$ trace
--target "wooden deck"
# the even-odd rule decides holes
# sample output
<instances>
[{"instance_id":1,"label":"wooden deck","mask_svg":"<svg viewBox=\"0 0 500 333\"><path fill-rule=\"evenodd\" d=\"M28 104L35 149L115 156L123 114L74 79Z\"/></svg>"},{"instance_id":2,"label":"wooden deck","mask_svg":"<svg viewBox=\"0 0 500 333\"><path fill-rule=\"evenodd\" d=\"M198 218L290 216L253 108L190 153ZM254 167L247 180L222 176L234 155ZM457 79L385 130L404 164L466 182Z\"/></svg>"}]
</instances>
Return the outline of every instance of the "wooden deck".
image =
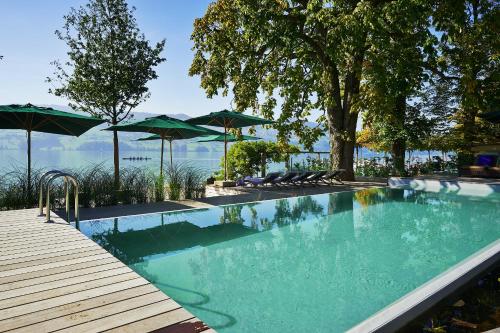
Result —
<instances>
[{"instance_id":1,"label":"wooden deck","mask_svg":"<svg viewBox=\"0 0 500 333\"><path fill-rule=\"evenodd\" d=\"M54 223L44 223L36 209L0 212L0 332L104 332L168 332L187 333L194 332L215 333L202 322L102 248L53 214Z\"/></svg>"}]
</instances>

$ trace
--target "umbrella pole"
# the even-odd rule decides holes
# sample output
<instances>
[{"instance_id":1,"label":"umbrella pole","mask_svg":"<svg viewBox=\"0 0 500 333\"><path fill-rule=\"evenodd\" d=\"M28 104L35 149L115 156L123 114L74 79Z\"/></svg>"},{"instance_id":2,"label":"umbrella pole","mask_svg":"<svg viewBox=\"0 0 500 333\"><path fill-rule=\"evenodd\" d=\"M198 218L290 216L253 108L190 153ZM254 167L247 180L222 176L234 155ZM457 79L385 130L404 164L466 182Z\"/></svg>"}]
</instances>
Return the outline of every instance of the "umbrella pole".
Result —
<instances>
[{"instance_id":1,"label":"umbrella pole","mask_svg":"<svg viewBox=\"0 0 500 333\"><path fill-rule=\"evenodd\" d=\"M173 164L172 149L172 140L169 140L170 146L170 157L171 167Z\"/></svg>"},{"instance_id":2,"label":"umbrella pole","mask_svg":"<svg viewBox=\"0 0 500 333\"><path fill-rule=\"evenodd\" d=\"M160 171L160 177L164 176L163 175L163 162L164 146L164 139L162 136L161 143L161 154Z\"/></svg>"},{"instance_id":3,"label":"umbrella pole","mask_svg":"<svg viewBox=\"0 0 500 333\"><path fill-rule=\"evenodd\" d=\"M31 130L28 130L27 133L27 153L28 157L27 174L27 190L28 198L32 197L31 196Z\"/></svg>"},{"instance_id":4,"label":"umbrella pole","mask_svg":"<svg viewBox=\"0 0 500 333\"><path fill-rule=\"evenodd\" d=\"M224 180L227 180L227 129L225 125L224 130Z\"/></svg>"}]
</instances>

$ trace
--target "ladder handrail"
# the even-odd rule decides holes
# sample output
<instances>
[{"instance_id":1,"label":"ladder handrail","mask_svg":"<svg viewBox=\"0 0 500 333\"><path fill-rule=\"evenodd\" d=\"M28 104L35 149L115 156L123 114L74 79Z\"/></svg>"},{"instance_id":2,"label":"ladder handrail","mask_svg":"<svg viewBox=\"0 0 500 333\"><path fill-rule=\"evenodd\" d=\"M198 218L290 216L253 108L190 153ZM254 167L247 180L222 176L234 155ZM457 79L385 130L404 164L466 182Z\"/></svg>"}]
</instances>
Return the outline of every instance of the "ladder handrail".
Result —
<instances>
[{"instance_id":1,"label":"ladder handrail","mask_svg":"<svg viewBox=\"0 0 500 333\"><path fill-rule=\"evenodd\" d=\"M75 177L68 173L62 172L56 173L54 172L47 182L46 189L46 211L47 209L46 216L46 222L50 222L50 188L53 181L58 178L63 177L65 182L66 206L66 212L68 216L68 223L69 221L69 182L71 181L73 185L75 202L75 211L74 215L75 217L75 221L78 226L79 220L79 190L78 183Z\"/></svg>"},{"instance_id":2,"label":"ladder handrail","mask_svg":"<svg viewBox=\"0 0 500 333\"><path fill-rule=\"evenodd\" d=\"M51 177L57 174L63 173L62 171L58 170L54 169L56 170L51 170L47 172L42 175L39 181L39 215L41 216L45 215L43 213L43 183L46 178L50 176Z\"/></svg>"}]
</instances>

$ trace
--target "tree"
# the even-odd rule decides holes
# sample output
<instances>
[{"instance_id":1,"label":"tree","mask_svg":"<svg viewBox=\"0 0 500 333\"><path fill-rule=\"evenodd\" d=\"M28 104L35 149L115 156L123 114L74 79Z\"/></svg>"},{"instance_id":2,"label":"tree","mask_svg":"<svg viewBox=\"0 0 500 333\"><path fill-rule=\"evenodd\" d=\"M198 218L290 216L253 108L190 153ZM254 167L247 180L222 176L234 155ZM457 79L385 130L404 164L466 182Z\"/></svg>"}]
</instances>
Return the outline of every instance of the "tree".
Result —
<instances>
[{"instance_id":1,"label":"tree","mask_svg":"<svg viewBox=\"0 0 500 333\"><path fill-rule=\"evenodd\" d=\"M459 106L454 117L462 137L461 144L458 151L459 164L464 165L471 164L473 155L471 149L480 132L477 117L480 113L489 111L499 105L499 59L498 50L500 46L500 33L498 29L498 22L500 6L498 1L482 0L441 0L436 2L436 6L433 16L433 22L437 30L441 35L439 46L439 57L436 65L441 71L443 77L454 82L454 93L458 100Z\"/></svg>"},{"instance_id":2,"label":"tree","mask_svg":"<svg viewBox=\"0 0 500 333\"><path fill-rule=\"evenodd\" d=\"M150 96L149 90L146 85L150 80L158 78L154 68L165 60L161 55L165 45L165 39L151 46L139 29L133 15L135 8L129 9L125 0L91 0L88 4L77 9L71 8L69 14L64 17L65 23L62 30L56 30L57 37L66 43L69 48L68 54L69 59L64 65L58 61L53 62L55 67L54 78L47 78L48 82L59 83L58 87L51 88L49 92L68 99L72 108L107 120L110 124L115 125L131 117L131 111ZM115 189L119 189L119 151L117 131L113 131L114 159L114 177Z\"/></svg>"},{"instance_id":3,"label":"tree","mask_svg":"<svg viewBox=\"0 0 500 333\"><path fill-rule=\"evenodd\" d=\"M190 75L201 75L201 85L209 97L220 93L227 95L231 87L237 110L252 109L268 118L272 117L278 103L277 94L282 101L277 127L280 140L284 141L295 131L307 148L326 130L330 140L332 168L346 168L346 179L354 179L353 162L356 126L360 109L359 96L364 83L362 79L367 57L380 51L376 46L379 21L401 19L414 14L426 1L415 0L405 1L348 1L292 0L288 1L248 0L218 0L209 6L204 16L195 21L192 37L196 53L190 69ZM323 113L316 121L325 126L306 128L305 123L311 115L311 110L319 110Z\"/></svg>"},{"instance_id":4,"label":"tree","mask_svg":"<svg viewBox=\"0 0 500 333\"><path fill-rule=\"evenodd\" d=\"M409 138L415 139L416 135L414 125L424 125L425 120L412 106L410 102L427 78L425 71L425 65L429 57L434 56L434 45L437 41L436 37L428 30L430 25L429 18L432 7L430 2L419 6L413 6L414 10L409 15L404 17L394 13L385 20L379 21L375 29L372 47L379 51L367 54L367 61L370 65L365 69L363 78L366 82L361 93L365 121L376 133L377 140L388 146L393 159L393 174L398 175L405 173L405 154L409 142L416 143ZM393 11L404 12L405 5L395 3L392 7ZM423 130L422 126L417 126L417 130Z\"/></svg>"},{"instance_id":5,"label":"tree","mask_svg":"<svg viewBox=\"0 0 500 333\"><path fill-rule=\"evenodd\" d=\"M288 159L290 154L297 153L301 150L297 146L272 142L258 141L240 141L233 144L228 151L227 160L227 169L229 179L257 174L267 163L274 162L286 162ZM224 166L224 160L222 160L220 165Z\"/></svg>"}]
</instances>

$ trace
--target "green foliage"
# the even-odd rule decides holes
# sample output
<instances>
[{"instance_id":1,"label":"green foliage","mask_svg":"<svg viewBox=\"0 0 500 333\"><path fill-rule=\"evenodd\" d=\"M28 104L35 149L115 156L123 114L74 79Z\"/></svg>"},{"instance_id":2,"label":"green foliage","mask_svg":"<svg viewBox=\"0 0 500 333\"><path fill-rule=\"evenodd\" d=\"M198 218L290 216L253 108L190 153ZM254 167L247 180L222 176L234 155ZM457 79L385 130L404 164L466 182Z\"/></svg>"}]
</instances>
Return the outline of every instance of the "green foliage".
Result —
<instances>
[{"instance_id":1,"label":"green foliage","mask_svg":"<svg viewBox=\"0 0 500 333\"><path fill-rule=\"evenodd\" d=\"M380 158L374 158L370 159L366 159L359 162L356 168L356 176L373 177L387 177L391 175L392 165L387 161L384 163L380 163Z\"/></svg>"},{"instance_id":2,"label":"green foliage","mask_svg":"<svg viewBox=\"0 0 500 333\"><path fill-rule=\"evenodd\" d=\"M54 77L47 80L61 86L50 89L50 93L68 98L72 108L106 119L114 124L128 118L132 109L149 97L148 81L158 78L154 68L165 60L160 55L164 48L165 40L161 41L152 47L139 30L133 14L135 8L129 9L125 0L90 0L87 4L77 9L72 8L68 14L64 16L65 22L62 30L57 30L56 34L58 38L66 43L69 48L68 54L69 60L64 66L58 61L54 61L55 69Z\"/></svg>"},{"instance_id":3,"label":"green foliage","mask_svg":"<svg viewBox=\"0 0 500 333\"><path fill-rule=\"evenodd\" d=\"M327 158L314 158L310 156L308 156L304 161L303 159L302 163L298 162L293 164L293 170L300 171L316 171L329 170L330 166L330 160Z\"/></svg>"},{"instance_id":4,"label":"green foliage","mask_svg":"<svg viewBox=\"0 0 500 333\"><path fill-rule=\"evenodd\" d=\"M204 196L206 181L206 174L199 169L188 165L185 170L184 174L183 189L185 199L194 199L199 198Z\"/></svg>"},{"instance_id":5,"label":"green foliage","mask_svg":"<svg viewBox=\"0 0 500 333\"><path fill-rule=\"evenodd\" d=\"M152 47L140 30L133 15L135 8L129 9L126 0L91 0L84 6L74 8L64 17L65 23L62 30L57 30L56 34L59 39L65 42L69 49L67 53L69 60L63 64L59 61L54 61L55 70L52 77L46 80L54 86L48 92L69 99L69 106L76 110L86 112L106 120L113 125L131 117L131 111L150 96L148 85L149 81L158 77L154 68L165 60L161 55L165 45L165 39ZM119 185L118 134L114 131L113 136L114 152L114 183L117 190Z\"/></svg>"},{"instance_id":6,"label":"green foliage","mask_svg":"<svg viewBox=\"0 0 500 333\"><path fill-rule=\"evenodd\" d=\"M257 141L241 141L233 144L230 148L227 155L227 166L229 179L233 179L244 176L254 175L262 171L262 159L264 155L265 163L278 162L284 162L288 160L289 155L300 151L299 147L292 145L285 145L273 142ZM224 160L222 158L221 165L223 167Z\"/></svg>"},{"instance_id":7,"label":"green foliage","mask_svg":"<svg viewBox=\"0 0 500 333\"><path fill-rule=\"evenodd\" d=\"M195 21L192 37L194 43L195 55L190 70L190 75L201 75L201 84L209 98L219 93L227 95L231 88L237 110L251 109L269 118L273 116L278 94L282 101L277 125L279 141L286 142L293 132L300 137L300 143L309 149L321 134L328 133L333 156L332 167L347 169L346 178L352 178L355 131L358 115L363 108L361 94L369 78L364 74L377 63L379 69L383 69L391 58L402 51L398 43L401 38L414 47L405 48L401 57L413 57L420 49L412 43L412 35L417 29L424 32L428 16L428 2L423 0L375 1L316 1L219 0L212 3L203 17ZM315 121L321 125L315 127L308 127L306 121ZM405 80L403 75L398 82ZM394 66L403 66L398 62Z\"/></svg>"},{"instance_id":8,"label":"green foliage","mask_svg":"<svg viewBox=\"0 0 500 333\"><path fill-rule=\"evenodd\" d=\"M155 180L155 188L154 186L155 192L155 197L157 202L160 202L165 200L165 180L164 176L160 175L160 176L155 177L154 182Z\"/></svg>"},{"instance_id":9,"label":"green foliage","mask_svg":"<svg viewBox=\"0 0 500 333\"><path fill-rule=\"evenodd\" d=\"M122 169L120 175L120 189L116 195L113 180L113 170L100 164L80 169L68 169L62 170L75 176L79 185L79 202L81 206L86 208L108 206L116 204L116 198L120 204L132 204L164 201L166 191L170 200L178 200L182 197L187 199L203 197L205 193L205 172L187 164L175 165L167 170L166 176L160 177L142 168L132 167ZM27 173L25 169L16 168L0 175L0 210L31 208L38 206L39 181L41 176L47 170L39 169L32 170L32 186L34 195L27 196ZM65 207L63 181L55 181L51 193L51 204L57 208ZM70 195L71 204L73 206L73 195Z\"/></svg>"},{"instance_id":10,"label":"green foliage","mask_svg":"<svg viewBox=\"0 0 500 333\"><path fill-rule=\"evenodd\" d=\"M183 180L184 176L184 171L181 164L173 164L168 167L165 172L165 176L167 188L168 196L170 200L180 200Z\"/></svg>"},{"instance_id":11,"label":"green foliage","mask_svg":"<svg viewBox=\"0 0 500 333\"><path fill-rule=\"evenodd\" d=\"M439 69L439 76L451 82L452 92L458 102L457 112L453 116L456 125L454 130L458 132L458 147L459 161L461 165L472 163L472 146L488 127L481 126L477 119L478 114L493 110L499 106L499 90L498 86L500 75L499 67L500 61L498 50L500 46L500 32L498 26L498 19L500 11L500 6L497 1L481 0L473 0L453 1L438 1L433 16L433 22L437 30L441 35L437 49L440 55L436 62L435 67Z\"/></svg>"}]
</instances>

